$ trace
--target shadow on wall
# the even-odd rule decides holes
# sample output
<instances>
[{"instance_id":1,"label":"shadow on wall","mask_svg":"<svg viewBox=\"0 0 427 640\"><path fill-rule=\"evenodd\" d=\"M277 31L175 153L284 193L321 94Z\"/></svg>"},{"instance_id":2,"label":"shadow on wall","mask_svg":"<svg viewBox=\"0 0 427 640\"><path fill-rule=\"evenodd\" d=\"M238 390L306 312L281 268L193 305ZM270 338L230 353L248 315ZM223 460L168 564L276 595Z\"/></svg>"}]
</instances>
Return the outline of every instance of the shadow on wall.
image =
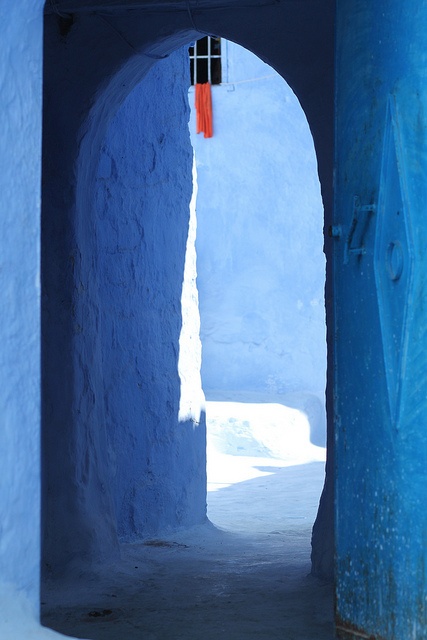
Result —
<instances>
[{"instance_id":1,"label":"shadow on wall","mask_svg":"<svg viewBox=\"0 0 427 640\"><path fill-rule=\"evenodd\" d=\"M299 393L298 392L286 394L285 406L297 409L307 417L310 429L310 442L314 445L321 447L326 447L326 421L325 404L316 396L312 394Z\"/></svg>"}]
</instances>

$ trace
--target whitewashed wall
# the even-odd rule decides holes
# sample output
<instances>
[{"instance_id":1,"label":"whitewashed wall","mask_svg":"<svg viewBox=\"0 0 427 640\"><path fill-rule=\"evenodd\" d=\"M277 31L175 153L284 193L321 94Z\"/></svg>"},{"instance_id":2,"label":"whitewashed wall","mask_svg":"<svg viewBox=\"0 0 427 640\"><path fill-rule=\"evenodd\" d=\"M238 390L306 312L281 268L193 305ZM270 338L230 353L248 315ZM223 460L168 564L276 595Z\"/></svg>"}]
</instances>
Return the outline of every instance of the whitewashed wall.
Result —
<instances>
[{"instance_id":1,"label":"whitewashed wall","mask_svg":"<svg viewBox=\"0 0 427 640\"><path fill-rule=\"evenodd\" d=\"M198 274L203 352L202 373L204 388L208 398L215 399L224 395L238 399L243 392L277 401L295 401L295 394L311 394L324 402L326 354L324 294L325 262L323 251L323 211L313 142L306 118L293 92L275 71L250 52L231 42L223 42L223 85L212 87L213 103L214 137L210 139L195 134L194 109L190 126L196 155L199 193L197 202L198 232L197 236ZM195 94L190 90L190 103Z\"/></svg>"}]
</instances>

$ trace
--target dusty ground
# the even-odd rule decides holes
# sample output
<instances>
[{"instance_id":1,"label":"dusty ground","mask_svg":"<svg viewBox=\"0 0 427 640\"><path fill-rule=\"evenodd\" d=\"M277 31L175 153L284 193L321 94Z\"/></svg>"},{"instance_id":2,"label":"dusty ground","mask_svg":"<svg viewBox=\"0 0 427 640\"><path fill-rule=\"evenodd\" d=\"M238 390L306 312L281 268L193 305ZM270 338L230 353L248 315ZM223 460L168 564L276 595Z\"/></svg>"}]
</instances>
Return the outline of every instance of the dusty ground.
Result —
<instances>
[{"instance_id":1,"label":"dusty ground","mask_svg":"<svg viewBox=\"0 0 427 640\"><path fill-rule=\"evenodd\" d=\"M309 576L310 566L310 537L323 479L324 462L313 460L313 449L307 446L307 461L302 464L301 449L297 465L288 459L226 455L210 450L209 489L208 497L210 522L187 531L166 535L160 539L123 547L121 562L97 574L83 575L73 582L52 585L43 595L43 621L45 625L71 636L96 640L245 640L333 640L332 588Z\"/></svg>"}]
</instances>

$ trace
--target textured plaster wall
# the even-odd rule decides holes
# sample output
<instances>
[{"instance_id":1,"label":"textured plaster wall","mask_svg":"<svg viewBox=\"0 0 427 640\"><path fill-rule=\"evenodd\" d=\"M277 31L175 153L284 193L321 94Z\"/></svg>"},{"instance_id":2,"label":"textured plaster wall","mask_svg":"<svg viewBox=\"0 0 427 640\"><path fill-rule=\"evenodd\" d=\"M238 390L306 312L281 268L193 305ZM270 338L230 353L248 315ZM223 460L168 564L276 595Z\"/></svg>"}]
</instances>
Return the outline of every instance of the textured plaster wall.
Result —
<instances>
[{"instance_id":1,"label":"textured plaster wall","mask_svg":"<svg viewBox=\"0 0 427 640\"><path fill-rule=\"evenodd\" d=\"M202 373L205 392L213 399L217 391L235 393L246 391L279 401L294 391L315 394L324 404L326 357L325 314L324 301L325 259L323 252L323 209L313 141L306 118L296 97L280 75L250 52L231 42L223 42L223 86L213 86L214 137L209 140L195 134L194 111L191 124L192 139L196 154L199 192L197 204L198 224L198 273L203 351Z\"/></svg>"},{"instance_id":2,"label":"textured plaster wall","mask_svg":"<svg viewBox=\"0 0 427 640\"><path fill-rule=\"evenodd\" d=\"M43 321L44 347L44 567L55 573L82 562L102 561L117 554L119 540L132 540L164 530L203 521L205 517L206 489L204 416L179 421L180 385L178 367L182 287L192 185L192 151L188 129L188 71L185 52L175 53L154 65L153 57L136 58L111 77L80 130L74 128L79 121L82 105L94 87L75 74L62 75L68 64L81 64L71 52L83 31L71 31L66 45L53 21L46 24L46 121L44 157L43 271L44 293ZM72 117L67 131L62 127L61 103L55 108L58 81L70 95L64 106ZM110 47L109 56L122 56L123 40L117 39L117 51ZM58 151L58 134L64 142L60 164L53 160Z\"/></svg>"},{"instance_id":3,"label":"textured plaster wall","mask_svg":"<svg viewBox=\"0 0 427 640\"><path fill-rule=\"evenodd\" d=\"M118 532L122 540L157 533L161 529L199 522L205 518L205 437L204 420L199 424L200 415L179 421L180 397L180 380L178 373L179 339L182 323L181 301L190 201L192 193L192 153L187 124L190 113L185 91L189 83L187 53L184 48L155 65L144 79L131 93L112 121L103 144L98 169L96 196L96 272L90 275L96 282L99 299L99 331L102 356L102 374L96 382L96 393L100 395L104 405L112 488ZM192 343L187 341L182 374L190 367L200 366L198 356L193 364ZM200 397L200 375L198 389L191 390ZM196 334L193 341L195 351L198 343Z\"/></svg>"},{"instance_id":4,"label":"textured plaster wall","mask_svg":"<svg viewBox=\"0 0 427 640\"><path fill-rule=\"evenodd\" d=\"M41 3L30 0L11 3L0 0L0 106L1 114L0 145L0 287L2 294L0 321L0 402L1 412L0 441L1 463L0 496L0 637L5 638L19 638L20 631L11 632L11 625L24 616L20 609L21 603L29 620L28 628L38 606L40 537L39 530L40 487L40 390L39 248L41 115L42 51L42 28Z\"/></svg>"}]
</instances>

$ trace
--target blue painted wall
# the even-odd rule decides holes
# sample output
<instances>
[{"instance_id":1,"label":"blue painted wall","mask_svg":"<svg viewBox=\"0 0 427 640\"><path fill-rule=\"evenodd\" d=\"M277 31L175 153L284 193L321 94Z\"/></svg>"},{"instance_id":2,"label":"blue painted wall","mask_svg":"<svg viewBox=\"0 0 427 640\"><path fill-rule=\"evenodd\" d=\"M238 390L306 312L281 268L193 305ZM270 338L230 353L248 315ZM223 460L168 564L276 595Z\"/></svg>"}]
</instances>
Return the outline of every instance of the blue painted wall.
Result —
<instances>
[{"instance_id":1,"label":"blue painted wall","mask_svg":"<svg viewBox=\"0 0 427 640\"><path fill-rule=\"evenodd\" d=\"M426 324L426 203L427 143L426 94L427 8L424 2L416 0L405 5L397 1L346 1L338 3L337 44L337 132L335 234L336 366L336 581L337 620L341 638L363 637L420 640L427 637L426 593L427 589L426 558L427 435ZM355 195L365 210L353 205Z\"/></svg>"},{"instance_id":2,"label":"blue painted wall","mask_svg":"<svg viewBox=\"0 0 427 640\"><path fill-rule=\"evenodd\" d=\"M214 123L214 137L208 140L195 133L195 112L190 123L197 164L198 184L197 218L198 282L203 350L202 373L204 388L208 398L214 399L228 393L229 397L239 398L246 392L255 398L287 403L297 393L310 395L313 405L318 403L318 415L315 421L323 423L323 441L325 437L324 395L325 391L326 349L324 296L325 262L323 251L323 211L314 146L306 118L296 97L280 75L249 51L231 42L223 41L223 85L212 87ZM316 430L321 433L321 425L316 424ZM190 102L195 99L191 89Z\"/></svg>"},{"instance_id":3,"label":"blue painted wall","mask_svg":"<svg viewBox=\"0 0 427 640\"><path fill-rule=\"evenodd\" d=\"M181 300L192 185L192 151L188 128L189 108L187 98L189 72L186 50L182 50L145 69L135 65L112 79L118 111L111 113L110 89L99 98L85 126L85 133L72 174L61 175L65 168L46 157L43 248L46 303L44 307L44 460L46 496L44 514L44 559L47 569L57 574L70 565L100 561L117 553L118 540L133 540L204 520L206 514L205 417L180 421L179 337L182 323ZM58 235L57 198L67 201L68 213L61 222L62 233ZM60 120L49 110L48 146ZM124 92L128 78L143 80L130 91ZM46 85L46 103L55 87ZM106 119L104 109L110 109L110 118ZM58 385L67 393L58 395ZM79 81L73 76L70 86Z\"/></svg>"},{"instance_id":4,"label":"blue painted wall","mask_svg":"<svg viewBox=\"0 0 427 640\"><path fill-rule=\"evenodd\" d=\"M0 28L0 105L2 125L0 131L0 286L2 293L0 321L0 404L1 408L0 445L1 458L0 509L0 637L14 637L10 626L25 615L19 608L25 606L25 614L31 620L38 608L40 539L39 532L40 485L40 315L39 242L41 139L42 33L41 2L29 0L11 4L3 0L0 4L1 23ZM22 604L27 597L29 604Z\"/></svg>"},{"instance_id":5,"label":"blue painted wall","mask_svg":"<svg viewBox=\"0 0 427 640\"><path fill-rule=\"evenodd\" d=\"M179 340L182 324L181 301L192 182L191 177L193 156L187 125L190 110L185 96L189 78L187 49L182 49L153 67L141 83L133 90L111 122L102 147L97 179L94 260L98 267L88 276L95 280L99 298L99 329L102 358L102 377L96 383L104 405L112 490L119 537L123 540L156 534L165 529L202 522L205 517L206 469L204 417L199 414L192 419L179 421L180 397L180 379L178 375ZM187 344L186 367L198 365ZM194 335L193 345L196 350L198 336Z\"/></svg>"}]
</instances>

